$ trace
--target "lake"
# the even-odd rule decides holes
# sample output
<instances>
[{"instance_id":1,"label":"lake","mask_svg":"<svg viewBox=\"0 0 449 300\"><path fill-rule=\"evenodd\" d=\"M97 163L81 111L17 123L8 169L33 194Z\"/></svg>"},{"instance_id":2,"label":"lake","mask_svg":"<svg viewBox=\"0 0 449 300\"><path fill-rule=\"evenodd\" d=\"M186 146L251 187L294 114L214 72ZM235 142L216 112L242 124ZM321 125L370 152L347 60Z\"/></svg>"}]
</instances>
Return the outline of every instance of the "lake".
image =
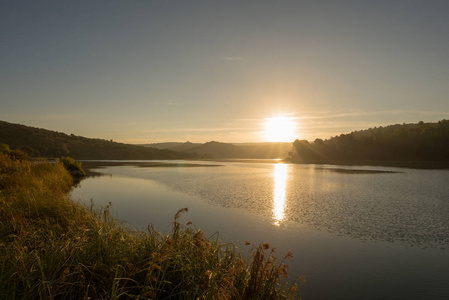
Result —
<instances>
[{"instance_id":1,"label":"lake","mask_svg":"<svg viewBox=\"0 0 449 300\"><path fill-rule=\"evenodd\" d=\"M248 247L243 246L246 240L256 245L266 241L276 248L280 259L290 249L295 257L288 262L290 279L294 279L297 275L305 275L307 281L300 287L302 299L449 299L449 170L422 170L386 167L282 164L269 160L255 161L194 162L184 161L130 161L123 165L117 162L99 162L110 166L92 168L98 175L84 180L72 192L72 199L84 202L92 200L98 206L105 206L111 201L114 215L133 226L145 230L151 222L159 232L169 232L174 215L180 208L189 207L189 212L184 214L181 220L185 222L191 221L199 228L211 235L218 232L222 242L233 242L245 252Z\"/></svg>"}]
</instances>

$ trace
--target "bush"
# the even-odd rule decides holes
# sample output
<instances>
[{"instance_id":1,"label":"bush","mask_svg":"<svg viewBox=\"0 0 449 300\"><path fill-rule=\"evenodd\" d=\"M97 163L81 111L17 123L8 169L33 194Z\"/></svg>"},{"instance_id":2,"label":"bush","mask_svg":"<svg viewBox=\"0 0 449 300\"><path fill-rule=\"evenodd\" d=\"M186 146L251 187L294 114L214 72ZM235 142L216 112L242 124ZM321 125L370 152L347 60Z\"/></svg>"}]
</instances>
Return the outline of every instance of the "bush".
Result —
<instances>
[{"instance_id":1,"label":"bush","mask_svg":"<svg viewBox=\"0 0 449 300\"><path fill-rule=\"evenodd\" d=\"M6 154L7 155L11 158L17 160L28 160L29 158L27 154L27 153L24 152L19 150L11 150L9 146L5 144L0 144L0 153Z\"/></svg>"},{"instance_id":2,"label":"bush","mask_svg":"<svg viewBox=\"0 0 449 300\"><path fill-rule=\"evenodd\" d=\"M69 157L61 157L60 160L63 164L66 169L73 175L78 176L85 176L86 174L84 170L83 171L81 162L76 162L73 158Z\"/></svg>"}]
</instances>

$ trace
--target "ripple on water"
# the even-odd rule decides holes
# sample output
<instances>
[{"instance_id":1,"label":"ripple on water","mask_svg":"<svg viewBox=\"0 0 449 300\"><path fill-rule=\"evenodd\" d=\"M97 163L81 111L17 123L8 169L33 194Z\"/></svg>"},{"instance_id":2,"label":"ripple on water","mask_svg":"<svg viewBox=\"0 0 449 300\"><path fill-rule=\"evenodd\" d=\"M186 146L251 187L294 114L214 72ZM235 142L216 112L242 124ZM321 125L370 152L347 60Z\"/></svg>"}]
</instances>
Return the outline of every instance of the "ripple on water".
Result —
<instances>
[{"instance_id":1,"label":"ripple on water","mask_svg":"<svg viewBox=\"0 0 449 300\"><path fill-rule=\"evenodd\" d=\"M449 172L444 170L418 170L376 167L336 168L311 165L287 165L284 172L285 202L282 213L282 221L291 221L317 229L364 240L378 240L396 242L411 246L449 248L449 192ZM107 172L158 181L177 191L200 197L205 202L227 208L243 210L267 219L273 218L276 174L275 164L226 164L222 167L207 168L109 168Z\"/></svg>"}]
</instances>

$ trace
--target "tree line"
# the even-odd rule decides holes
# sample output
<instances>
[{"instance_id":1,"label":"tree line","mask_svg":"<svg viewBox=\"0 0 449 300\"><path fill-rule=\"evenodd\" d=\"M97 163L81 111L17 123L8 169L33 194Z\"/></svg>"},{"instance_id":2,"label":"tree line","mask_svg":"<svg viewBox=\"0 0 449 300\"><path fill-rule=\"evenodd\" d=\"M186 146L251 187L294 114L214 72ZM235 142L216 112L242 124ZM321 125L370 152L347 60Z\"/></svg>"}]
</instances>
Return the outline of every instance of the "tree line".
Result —
<instances>
[{"instance_id":1,"label":"tree line","mask_svg":"<svg viewBox=\"0 0 449 300\"><path fill-rule=\"evenodd\" d=\"M294 141L292 150L289 155L290 160L295 162L312 163L357 162L449 162L449 120L442 120L436 123L428 123L420 122L416 124L399 124L382 127L377 127L359 131L355 131L348 134L343 134L325 140L317 139L312 142L305 140L298 140Z\"/></svg>"}]
</instances>

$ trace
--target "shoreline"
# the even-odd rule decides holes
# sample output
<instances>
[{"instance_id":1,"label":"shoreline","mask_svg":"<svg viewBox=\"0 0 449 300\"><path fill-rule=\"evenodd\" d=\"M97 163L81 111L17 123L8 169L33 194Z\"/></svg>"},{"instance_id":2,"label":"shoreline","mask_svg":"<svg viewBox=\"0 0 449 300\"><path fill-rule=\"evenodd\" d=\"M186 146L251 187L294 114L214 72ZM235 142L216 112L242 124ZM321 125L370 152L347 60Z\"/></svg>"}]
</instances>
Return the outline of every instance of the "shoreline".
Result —
<instances>
[{"instance_id":1,"label":"shoreline","mask_svg":"<svg viewBox=\"0 0 449 300\"><path fill-rule=\"evenodd\" d=\"M442 170L446 169L449 170L449 162L429 162L421 161L423 162L403 161L312 161L302 162L286 160L283 160L284 163L297 164L309 164L324 165L347 166L368 166L391 167L403 168L420 169L435 169Z\"/></svg>"}]
</instances>

